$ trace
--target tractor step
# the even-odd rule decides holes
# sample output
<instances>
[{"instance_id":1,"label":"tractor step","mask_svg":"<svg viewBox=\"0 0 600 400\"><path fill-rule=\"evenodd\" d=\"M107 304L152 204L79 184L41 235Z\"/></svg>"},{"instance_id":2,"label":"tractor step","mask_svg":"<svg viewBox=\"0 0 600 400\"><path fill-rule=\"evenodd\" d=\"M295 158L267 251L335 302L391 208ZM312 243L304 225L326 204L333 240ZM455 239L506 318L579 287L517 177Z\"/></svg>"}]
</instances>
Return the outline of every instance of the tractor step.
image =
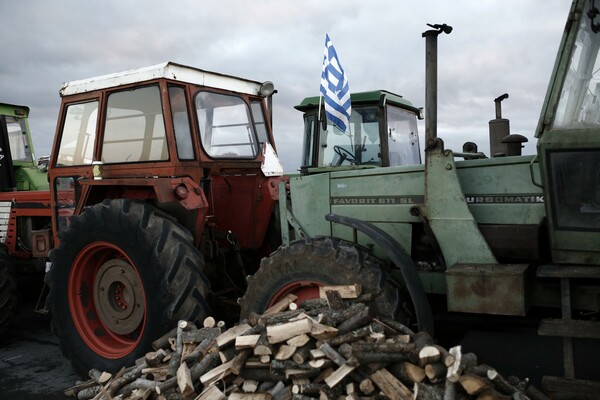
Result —
<instances>
[{"instance_id":1,"label":"tractor step","mask_svg":"<svg viewBox=\"0 0 600 400\"><path fill-rule=\"evenodd\" d=\"M538 335L543 336L569 337L576 338L600 339L600 322L596 321L590 321L562 319L542 319L538 328Z\"/></svg>"}]
</instances>

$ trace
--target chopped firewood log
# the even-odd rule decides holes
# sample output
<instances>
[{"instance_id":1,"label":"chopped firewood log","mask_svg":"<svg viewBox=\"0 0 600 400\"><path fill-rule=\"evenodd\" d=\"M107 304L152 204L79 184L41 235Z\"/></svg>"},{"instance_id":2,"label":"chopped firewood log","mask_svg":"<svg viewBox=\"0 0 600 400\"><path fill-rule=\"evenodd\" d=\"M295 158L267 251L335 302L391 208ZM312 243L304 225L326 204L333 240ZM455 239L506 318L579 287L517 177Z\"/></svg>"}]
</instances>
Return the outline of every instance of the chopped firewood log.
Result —
<instances>
[{"instance_id":1,"label":"chopped firewood log","mask_svg":"<svg viewBox=\"0 0 600 400\"><path fill-rule=\"evenodd\" d=\"M446 376L447 371L447 367L440 361L436 361L436 362L425 365L425 372L430 382L434 383L439 381Z\"/></svg>"},{"instance_id":2,"label":"chopped firewood log","mask_svg":"<svg viewBox=\"0 0 600 400\"><path fill-rule=\"evenodd\" d=\"M327 307L327 303L326 299L316 298L312 298L314 299L307 299L301 302L300 304L300 308L306 311L309 311L317 309L321 309Z\"/></svg>"},{"instance_id":3,"label":"chopped firewood log","mask_svg":"<svg viewBox=\"0 0 600 400\"><path fill-rule=\"evenodd\" d=\"M207 316L203 321L203 327L206 328L212 328L216 326L216 320L211 316Z\"/></svg>"},{"instance_id":4,"label":"chopped firewood log","mask_svg":"<svg viewBox=\"0 0 600 400\"><path fill-rule=\"evenodd\" d=\"M237 353L237 352L234 346L229 346L221 349L218 353L222 363L224 363L233 359Z\"/></svg>"},{"instance_id":5,"label":"chopped firewood log","mask_svg":"<svg viewBox=\"0 0 600 400\"><path fill-rule=\"evenodd\" d=\"M415 383L413 388L414 392L414 400L446 400L444 397L444 390L441 388L433 385L429 385L421 383Z\"/></svg>"},{"instance_id":6,"label":"chopped firewood log","mask_svg":"<svg viewBox=\"0 0 600 400\"><path fill-rule=\"evenodd\" d=\"M228 397L229 400L270 400L273 398L272 394L271 394L267 392L253 393L233 392Z\"/></svg>"},{"instance_id":7,"label":"chopped firewood log","mask_svg":"<svg viewBox=\"0 0 600 400\"><path fill-rule=\"evenodd\" d=\"M285 297L269 308L262 315L266 315L278 313L288 309L289 305L293 303L297 300L297 296L291 293L285 296Z\"/></svg>"},{"instance_id":8,"label":"chopped firewood log","mask_svg":"<svg viewBox=\"0 0 600 400\"><path fill-rule=\"evenodd\" d=\"M252 335L249 335L239 336L235 338L235 350L239 350L247 348L253 348L257 345L258 341L260 338L260 334L256 334Z\"/></svg>"},{"instance_id":9,"label":"chopped firewood log","mask_svg":"<svg viewBox=\"0 0 600 400\"><path fill-rule=\"evenodd\" d=\"M490 384L482 378L476 375L466 374L459 377L458 381L465 391L470 395L475 396L482 392L486 389L490 388Z\"/></svg>"},{"instance_id":10,"label":"chopped firewood log","mask_svg":"<svg viewBox=\"0 0 600 400\"><path fill-rule=\"evenodd\" d=\"M288 310L293 311L297 310L299 308L297 304L293 302L289 304L288 309Z\"/></svg>"},{"instance_id":11,"label":"chopped firewood log","mask_svg":"<svg viewBox=\"0 0 600 400\"><path fill-rule=\"evenodd\" d=\"M342 322L359 313L364 310L367 306L363 303L355 303L343 309L339 310L324 309L318 314L321 318L320 322L327 325L333 326L337 326Z\"/></svg>"},{"instance_id":12,"label":"chopped firewood log","mask_svg":"<svg viewBox=\"0 0 600 400\"><path fill-rule=\"evenodd\" d=\"M342 322L336 327L342 335L343 334L359 328L367 324L372 320L371 311L369 307L366 307L364 310Z\"/></svg>"},{"instance_id":13,"label":"chopped firewood log","mask_svg":"<svg viewBox=\"0 0 600 400\"><path fill-rule=\"evenodd\" d=\"M249 324L241 324L233 327L222 333L216 338L216 342L219 348L221 348L234 341L235 341L236 337L241 335L252 328Z\"/></svg>"},{"instance_id":14,"label":"chopped firewood log","mask_svg":"<svg viewBox=\"0 0 600 400\"><path fill-rule=\"evenodd\" d=\"M370 378L381 390L385 395L392 399L413 400L413 394L410 390L388 371L384 367L371 375Z\"/></svg>"},{"instance_id":15,"label":"chopped firewood log","mask_svg":"<svg viewBox=\"0 0 600 400\"><path fill-rule=\"evenodd\" d=\"M292 356L292 358L296 363L301 364L306 363L310 358L310 350L315 348L314 347L314 342L310 342L299 348L297 348Z\"/></svg>"},{"instance_id":16,"label":"chopped firewood log","mask_svg":"<svg viewBox=\"0 0 600 400\"><path fill-rule=\"evenodd\" d=\"M331 388L335 386L340 382L355 369L358 365L351 365L347 362L336 369L330 376L325 379L325 383Z\"/></svg>"},{"instance_id":17,"label":"chopped firewood log","mask_svg":"<svg viewBox=\"0 0 600 400\"><path fill-rule=\"evenodd\" d=\"M338 310L344 308L345 305L339 292L334 290L329 290L325 291L325 297L327 301L329 309Z\"/></svg>"},{"instance_id":18,"label":"chopped firewood log","mask_svg":"<svg viewBox=\"0 0 600 400\"><path fill-rule=\"evenodd\" d=\"M307 334L302 334L293 337L287 340L286 342L289 346L293 346L294 347L299 348L306 345L311 339L310 338Z\"/></svg>"},{"instance_id":19,"label":"chopped firewood log","mask_svg":"<svg viewBox=\"0 0 600 400\"><path fill-rule=\"evenodd\" d=\"M352 352L355 353L367 352L388 353L407 353L413 351L415 347L413 343L406 344L402 343L378 343L358 342L352 344ZM437 352L438 356L436 360L439 359L439 351Z\"/></svg>"},{"instance_id":20,"label":"chopped firewood log","mask_svg":"<svg viewBox=\"0 0 600 400\"><path fill-rule=\"evenodd\" d=\"M187 343L199 343L206 339L213 340L222 333L220 328L212 327L214 328L204 328L196 329L188 331L184 331L181 336L184 344Z\"/></svg>"},{"instance_id":21,"label":"chopped firewood log","mask_svg":"<svg viewBox=\"0 0 600 400\"><path fill-rule=\"evenodd\" d=\"M297 321L285 323L277 325L267 326L267 339L269 343L273 344L282 342L287 340L295 336L302 334L311 332L312 327L313 323L310 319L303 319Z\"/></svg>"},{"instance_id":22,"label":"chopped firewood log","mask_svg":"<svg viewBox=\"0 0 600 400\"><path fill-rule=\"evenodd\" d=\"M184 361L180 366L177 371L177 380L180 393L184 396L189 396L194 393L194 385L192 380L190 371L186 363Z\"/></svg>"},{"instance_id":23,"label":"chopped firewood log","mask_svg":"<svg viewBox=\"0 0 600 400\"><path fill-rule=\"evenodd\" d=\"M325 356L325 352L324 354L323 350L316 348L310 350L310 355L311 359L315 359L324 358Z\"/></svg>"},{"instance_id":24,"label":"chopped firewood log","mask_svg":"<svg viewBox=\"0 0 600 400\"><path fill-rule=\"evenodd\" d=\"M242 351L241 351L233 358L232 363L230 367L231 368L231 372L236 375L239 375L241 370L244 366L244 365L251 354L251 350L250 349L246 349Z\"/></svg>"},{"instance_id":25,"label":"chopped firewood log","mask_svg":"<svg viewBox=\"0 0 600 400\"><path fill-rule=\"evenodd\" d=\"M327 340L333 338L338 335L338 329L330 326L326 325L313 321L311 327L310 336L318 340Z\"/></svg>"},{"instance_id":26,"label":"chopped firewood log","mask_svg":"<svg viewBox=\"0 0 600 400\"><path fill-rule=\"evenodd\" d=\"M155 351L161 348L166 349L170 349L169 338L174 338L177 334L177 327L175 327L164 335L152 342L152 347Z\"/></svg>"},{"instance_id":27,"label":"chopped firewood log","mask_svg":"<svg viewBox=\"0 0 600 400\"><path fill-rule=\"evenodd\" d=\"M257 391L259 383L259 381L252 380L248 379L245 379L242 384L242 390L246 393L253 393Z\"/></svg>"},{"instance_id":28,"label":"chopped firewood log","mask_svg":"<svg viewBox=\"0 0 600 400\"><path fill-rule=\"evenodd\" d=\"M457 346L450 349L449 353L455 357L455 362L448 369L447 375L447 379L452 382L457 382L462 374L465 370L474 366L477 364L477 359L476 355L472 353L461 354L461 346Z\"/></svg>"},{"instance_id":29,"label":"chopped firewood log","mask_svg":"<svg viewBox=\"0 0 600 400\"><path fill-rule=\"evenodd\" d=\"M322 299L326 299L327 293L328 291L332 291L337 292L340 296L340 298L345 299L356 298L361 295L362 289L361 284L354 284L352 285L325 286L319 287L319 297Z\"/></svg>"},{"instance_id":30,"label":"chopped firewood log","mask_svg":"<svg viewBox=\"0 0 600 400\"><path fill-rule=\"evenodd\" d=\"M230 368L234 360L224 363L200 376L200 380L202 384L206 385L221 379L231 373L231 369Z\"/></svg>"},{"instance_id":31,"label":"chopped firewood log","mask_svg":"<svg viewBox=\"0 0 600 400\"><path fill-rule=\"evenodd\" d=\"M383 317L379 317L375 319L381 323L385 326L394 331L402 334L406 334L412 337L414 337L416 333L406 326L399 322L388 318ZM429 344L433 344L433 339Z\"/></svg>"},{"instance_id":32,"label":"chopped firewood log","mask_svg":"<svg viewBox=\"0 0 600 400\"><path fill-rule=\"evenodd\" d=\"M258 324L262 324L266 326L271 326L279 324L287 323L295 317L297 317L305 312L300 309L298 310L289 311L279 312L281 313L262 315L258 320Z\"/></svg>"},{"instance_id":33,"label":"chopped firewood log","mask_svg":"<svg viewBox=\"0 0 600 400\"><path fill-rule=\"evenodd\" d=\"M287 345L285 344L281 344L283 345L280 345L274 357L277 360L287 360L295 356L297 349L296 347Z\"/></svg>"},{"instance_id":34,"label":"chopped firewood log","mask_svg":"<svg viewBox=\"0 0 600 400\"><path fill-rule=\"evenodd\" d=\"M399 363L389 365L387 369L403 381L408 384L420 383L425 379L426 375L425 369L409 362L404 361Z\"/></svg>"},{"instance_id":35,"label":"chopped firewood log","mask_svg":"<svg viewBox=\"0 0 600 400\"><path fill-rule=\"evenodd\" d=\"M111 374L107 372L102 372L96 369L91 369L89 372L89 377L99 384L103 385L104 384L109 380L112 378L112 374Z\"/></svg>"},{"instance_id":36,"label":"chopped firewood log","mask_svg":"<svg viewBox=\"0 0 600 400\"><path fill-rule=\"evenodd\" d=\"M207 386L204 390L195 400L222 400L226 399L226 397L224 393L215 385Z\"/></svg>"}]
</instances>

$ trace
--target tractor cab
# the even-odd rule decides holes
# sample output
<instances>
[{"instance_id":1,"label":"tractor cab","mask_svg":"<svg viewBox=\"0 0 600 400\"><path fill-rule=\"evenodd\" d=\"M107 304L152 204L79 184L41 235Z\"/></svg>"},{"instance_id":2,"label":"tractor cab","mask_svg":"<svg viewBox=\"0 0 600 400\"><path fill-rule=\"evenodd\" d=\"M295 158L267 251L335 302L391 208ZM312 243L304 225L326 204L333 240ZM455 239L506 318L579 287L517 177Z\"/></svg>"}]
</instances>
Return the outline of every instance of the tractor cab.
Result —
<instances>
[{"instance_id":1,"label":"tractor cab","mask_svg":"<svg viewBox=\"0 0 600 400\"><path fill-rule=\"evenodd\" d=\"M421 118L421 110L415 107L401 96L382 90L351 94L352 108L349 130L344 133L326 119L323 106L319 116L319 97L306 98L294 108L304 113L304 135L303 156L301 170L303 174L321 172L332 169L348 169L421 164L417 127L417 117Z\"/></svg>"},{"instance_id":2,"label":"tractor cab","mask_svg":"<svg viewBox=\"0 0 600 400\"><path fill-rule=\"evenodd\" d=\"M538 154L543 172L542 181L545 192L546 205L549 222L553 261L560 264L581 265L598 265L600 261L598 246L600 239L600 105L598 97L600 93L600 27L598 13L593 1L574 2L571 15L581 15L578 23L568 24L560 49L536 134L538 138Z\"/></svg>"},{"instance_id":3,"label":"tractor cab","mask_svg":"<svg viewBox=\"0 0 600 400\"><path fill-rule=\"evenodd\" d=\"M35 159L28 122L29 108L24 106L0 103L0 190L4 191L21 190L41 190L49 188L45 172L38 170Z\"/></svg>"}]
</instances>

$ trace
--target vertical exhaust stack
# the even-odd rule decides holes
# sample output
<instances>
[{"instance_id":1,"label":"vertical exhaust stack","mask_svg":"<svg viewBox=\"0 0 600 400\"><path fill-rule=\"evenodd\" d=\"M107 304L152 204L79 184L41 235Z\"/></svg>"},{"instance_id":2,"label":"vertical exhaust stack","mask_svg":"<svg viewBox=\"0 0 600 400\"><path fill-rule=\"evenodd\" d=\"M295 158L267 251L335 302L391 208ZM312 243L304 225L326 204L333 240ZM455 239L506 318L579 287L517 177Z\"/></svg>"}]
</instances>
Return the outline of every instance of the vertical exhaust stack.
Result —
<instances>
[{"instance_id":1,"label":"vertical exhaust stack","mask_svg":"<svg viewBox=\"0 0 600 400\"><path fill-rule=\"evenodd\" d=\"M510 96L506 93L494 99L495 105L496 118L489 121L490 152L490 157L506 156L506 145L501 141L510 134L510 127L509 120L502 118L501 102Z\"/></svg>"},{"instance_id":2,"label":"vertical exhaust stack","mask_svg":"<svg viewBox=\"0 0 600 400\"><path fill-rule=\"evenodd\" d=\"M426 24L433 29L424 32L422 35L426 40L426 83L425 104L425 145L426 149L436 146L437 140L437 36L442 33L448 34L452 31L452 27L445 24Z\"/></svg>"}]
</instances>

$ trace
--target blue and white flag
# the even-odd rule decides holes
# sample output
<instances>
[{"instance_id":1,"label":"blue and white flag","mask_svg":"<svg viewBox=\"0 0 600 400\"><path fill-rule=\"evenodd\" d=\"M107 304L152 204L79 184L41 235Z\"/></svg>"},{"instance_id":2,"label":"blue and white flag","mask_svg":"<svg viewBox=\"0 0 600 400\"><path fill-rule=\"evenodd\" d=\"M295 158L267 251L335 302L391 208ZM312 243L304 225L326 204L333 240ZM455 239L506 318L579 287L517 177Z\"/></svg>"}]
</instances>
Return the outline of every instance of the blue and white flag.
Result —
<instances>
[{"instance_id":1,"label":"blue and white flag","mask_svg":"<svg viewBox=\"0 0 600 400\"><path fill-rule=\"evenodd\" d=\"M320 90L324 97L326 115L329 120L343 132L346 132L349 128L349 123L351 112L351 102L348 81L345 72L340 63L335 49L328 35L326 34L325 46L323 63Z\"/></svg>"}]
</instances>

